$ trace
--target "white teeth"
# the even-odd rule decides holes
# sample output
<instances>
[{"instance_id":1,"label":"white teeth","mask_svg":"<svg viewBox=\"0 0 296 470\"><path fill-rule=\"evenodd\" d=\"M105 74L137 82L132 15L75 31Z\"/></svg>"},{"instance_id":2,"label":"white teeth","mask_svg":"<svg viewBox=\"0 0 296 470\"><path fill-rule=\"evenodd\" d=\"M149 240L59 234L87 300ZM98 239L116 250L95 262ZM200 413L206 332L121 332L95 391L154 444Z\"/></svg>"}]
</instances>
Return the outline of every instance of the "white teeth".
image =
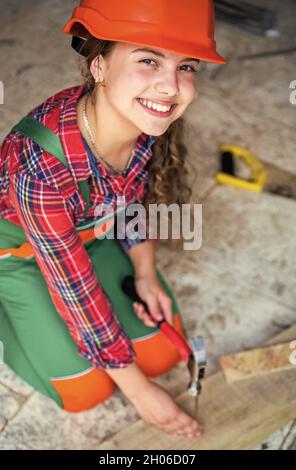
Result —
<instances>
[{"instance_id":1,"label":"white teeth","mask_svg":"<svg viewBox=\"0 0 296 470\"><path fill-rule=\"evenodd\" d=\"M148 107L161 112L166 112L170 110L172 106L166 106L154 103L150 101L144 100L141 99L140 101L142 102L144 106Z\"/></svg>"}]
</instances>

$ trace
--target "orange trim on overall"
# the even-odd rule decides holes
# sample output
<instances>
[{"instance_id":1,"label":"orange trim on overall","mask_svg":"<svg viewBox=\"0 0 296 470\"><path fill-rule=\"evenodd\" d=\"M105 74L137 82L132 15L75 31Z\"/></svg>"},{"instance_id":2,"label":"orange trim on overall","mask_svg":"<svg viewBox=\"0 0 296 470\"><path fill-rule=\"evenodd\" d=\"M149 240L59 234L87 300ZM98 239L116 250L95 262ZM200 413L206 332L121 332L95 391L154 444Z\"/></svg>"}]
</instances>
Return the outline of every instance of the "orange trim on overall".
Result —
<instances>
[{"instance_id":1,"label":"orange trim on overall","mask_svg":"<svg viewBox=\"0 0 296 470\"><path fill-rule=\"evenodd\" d=\"M112 395L116 388L116 385L104 370L95 368L78 377L59 379L51 379L50 381L60 396L62 400L64 410L70 412L77 412L87 410L92 408Z\"/></svg>"},{"instance_id":2,"label":"orange trim on overall","mask_svg":"<svg viewBox=\"0 0 296 470\"><path fill-rule=\"evenodd\" d=\"M79 236L83 243L85 243L96 239L100 235L109 231L114 223L114 217L105 222L99 226L95 226L89 229L82 230L77 232ZM30 258L34 255L32 247L30 243L26 242L16 248L10 248L0 249L0 257L6 255L14 256L20 258Z\"/></svg>"},{"instance_id":3,"label":"orange trim on overall","mask_svg":"<svg viewBox=\"0 0 296 470\"><path fill-rule=\"evenodd\" d=\"M172 369L176 364L182 360L175 345L171 342L163 332L159 331L156 335L142 340L136 341L132 344L137 355L136 363L140 366L144 373L151 378L156 377ZM181 318L179 314L175 314L173 318L173 325L176 331L185 339L187 339L182 327Z\"/></svg>"},{"instance_id":4,"label":"orange trim on overall","mask_svg":"<svg viewBox=\"0 0 296 470\"><path fill-rule=\"evenodd\" d=\"M99 404L111 396L116 389L116 385L106 372L101 369L95 368L78 377L58 379L51 379L51 382L62 399L64 410L70 412L77 412L87 410ZM133 346L137 356L135 361L148 377L156 377L165 373L172 369L177 363L182 360L174 344L166 337L162 331L160 331L152 337L133 342ZM173 318L176 331L185 339L187 339L182 327L180 315L176 313Z\"/></svg>"},{"instance_id":5,"label":"orange trim on overall","mask_svg":"<svg viewBox=\"0 0 296 470\"><path fill-rule=\"evenodd\" d=\"M32 247L28 242L26 242L16 248L10 248L0 249L0 257L5 255L16 256L14 257L25 258L29 258L33 256L33 252Z\"/></svg>"}]
</instances>

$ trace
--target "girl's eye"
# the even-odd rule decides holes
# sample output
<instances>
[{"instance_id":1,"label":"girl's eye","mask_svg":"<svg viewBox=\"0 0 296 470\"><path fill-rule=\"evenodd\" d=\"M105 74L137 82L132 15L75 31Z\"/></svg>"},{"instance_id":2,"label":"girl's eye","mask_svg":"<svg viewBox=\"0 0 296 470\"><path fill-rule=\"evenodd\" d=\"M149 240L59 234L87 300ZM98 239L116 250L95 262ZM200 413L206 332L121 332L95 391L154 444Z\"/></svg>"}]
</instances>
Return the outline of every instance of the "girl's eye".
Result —
<instances>
[{"instance_id":1,"label":"girl's eye","mask_svg":"<svg viewBox=\"0 0 296 470\"><path fill-rule=\"evenodd\" d=\"M184 65L180 67L188 67L191 69L186 71L196 73L199 71L197 70L195 70L192 66L188 65ZM140 62L147 63L145 64L149 65L151 65L146 62L147 61L154 62L156 65L156 61L152 60L154 59L147 58L145 59L143 59L138 62Z\"/></svg>"},{"instance_id":2,"label":"girl's eye","mask_svg":"<svg viewBox=\"0 0 296 470\"><path fill-rule=\"evenodd\" d=\"M144 59L143 59L138 62L141 62L148 63L144 61L151 61L157 63L153 60L148 58ZM149 65L151 64L146 64Z\"/></svg>"},{"instance_id":3,"label":"girl's eye","mask_svg":"<svg viewBox=\"0 0 296 470\"><path fill-rule=\"evenodd\" d=\"M192 66L188 65L184 65L181 67L190 67L190 70L187 71L191 72L196 73L199 71L197 70L195 70Z\"/></svg>"}]
</instances>

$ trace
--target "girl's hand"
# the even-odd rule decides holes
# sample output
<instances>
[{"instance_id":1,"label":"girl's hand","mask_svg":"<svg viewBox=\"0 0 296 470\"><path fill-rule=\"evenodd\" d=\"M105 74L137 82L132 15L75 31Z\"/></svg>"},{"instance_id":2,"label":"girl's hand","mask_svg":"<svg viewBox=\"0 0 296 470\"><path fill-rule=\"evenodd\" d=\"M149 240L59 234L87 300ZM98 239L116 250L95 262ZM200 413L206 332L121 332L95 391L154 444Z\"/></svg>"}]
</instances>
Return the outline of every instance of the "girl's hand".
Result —
<instances>
[{"instance_id":1,"label":"girl's hand","mask_svg":"<svg viewBox=\"0 0 296 470\"><path fill-rule=\"evenodd\" d=\"M149 424L154 426L162 431L174 436L182 436L190 438L199 437L203 431L203 426L188 414L181 409L167 391L161 386L151 381L149 381L146 386L142 388L141 392L135 395L131 400L141 417Z\"/></svg>"},{"instance_id":2,"label":"girl's hand","mask_svg":"<svg viewBox=\"0 0 296 470\"><path fill-rule=\"evenodd\" d=\"M171 325L173 324L172 301L161 284L155 272L138 276L135 276L135 287L138 294L143 301L145 301L150 311L147 313L143 305L137 302L133 302L133 306L138 318L142 320L145 325L153 327L157 326L157 321L164 319Z\"/></svg>"}]
</instances>

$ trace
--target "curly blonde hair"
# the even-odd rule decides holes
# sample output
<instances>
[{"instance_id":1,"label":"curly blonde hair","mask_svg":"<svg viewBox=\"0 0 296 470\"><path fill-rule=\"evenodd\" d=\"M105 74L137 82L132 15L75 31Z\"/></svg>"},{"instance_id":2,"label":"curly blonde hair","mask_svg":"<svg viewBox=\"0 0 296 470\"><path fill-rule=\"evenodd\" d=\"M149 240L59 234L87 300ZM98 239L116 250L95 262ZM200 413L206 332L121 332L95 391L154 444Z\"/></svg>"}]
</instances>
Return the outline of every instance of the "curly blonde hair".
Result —
<instances>
[{"instance_id":1,"label":"curly blonde hair","mask_svg":"<svg viewBox=\"0 0 296 470\"><path fill-rule=\"evenodd\" d=\"M152 146L152 156L149 162L149 176L144 201L146 212L149 216L149 204L164 204L168 206L173 203L178 205L181 209L182 204L189 204L192 196L192 188L188 181L189 174L197 177L195 169L191 163L187 158L188 151L184 142L187 129L187 124L184 118L180 117L173 121L164 134L156 137L156 141ZM95 38L89 32L85 41L78 50L81 55L79 57L79 66L81 74L83 78L86 91L92 95L96 87L95 80L90 70L90 66L93 60L101 54L104 58L111 54L111 53L117 42ZM168 240L164 240L159 237L159 230L157 230L157 238L158 242L165 243L169 242L170 247L179 249L184 240L182 236L182 221L180 221L180 238L176 239L172 238L172 221L171 212L168 210L169 218L167 219L168 227ZM192 209L190 204L190 219L192 227ZM191 166L190 172L187 165ZM149 228L149 219L147 225Z\"/></svg>"}]
</instances>

